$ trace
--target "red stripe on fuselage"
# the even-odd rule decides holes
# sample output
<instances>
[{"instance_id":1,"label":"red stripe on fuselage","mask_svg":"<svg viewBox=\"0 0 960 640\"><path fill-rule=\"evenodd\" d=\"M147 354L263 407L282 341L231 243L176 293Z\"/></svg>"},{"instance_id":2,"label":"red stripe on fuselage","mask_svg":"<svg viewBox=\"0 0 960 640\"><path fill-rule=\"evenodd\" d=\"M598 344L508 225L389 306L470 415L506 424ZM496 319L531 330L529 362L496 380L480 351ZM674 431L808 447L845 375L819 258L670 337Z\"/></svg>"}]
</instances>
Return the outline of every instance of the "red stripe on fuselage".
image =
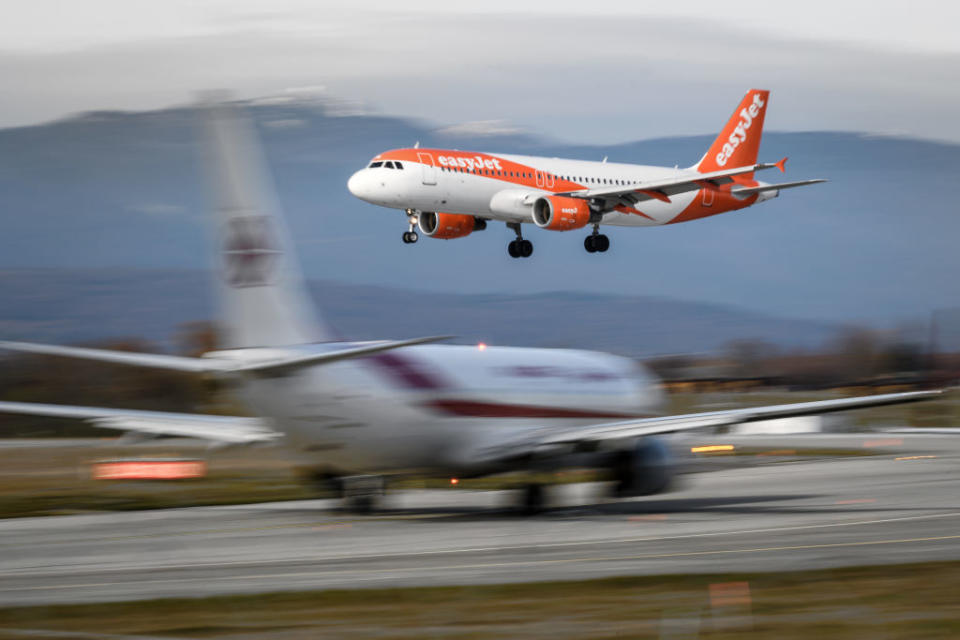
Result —
<instances>
[{"instance_id":1,"label":"red stripe on fuselage","mask_svg":"<svg viewBox=\"0 0 960 640\"><path fill-rule=\"evenodd\" d=\"M424 403L424 406L452 415L462 417L503 418L572 418L595 419L627 419L649 417L645 415L595 410L572 409L559 407L550 407L496 403L470 400L444 399L436 399Z\"/></svg>"}]
</instances>

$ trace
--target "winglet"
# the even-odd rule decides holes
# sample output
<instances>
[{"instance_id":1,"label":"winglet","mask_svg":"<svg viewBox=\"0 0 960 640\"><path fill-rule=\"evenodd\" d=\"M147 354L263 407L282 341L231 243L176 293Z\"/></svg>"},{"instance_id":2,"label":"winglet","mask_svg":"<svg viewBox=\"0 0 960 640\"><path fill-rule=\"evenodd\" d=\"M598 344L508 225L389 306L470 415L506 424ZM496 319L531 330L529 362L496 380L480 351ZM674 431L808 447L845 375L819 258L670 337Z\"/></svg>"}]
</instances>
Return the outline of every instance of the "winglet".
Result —
<instances>
[{"instance_id":1,"label":"winglet","mask_svg":"<svg viewBox=\"0 0 960 640\"><path fill-rule=\"evenodd\" d=\"M784 156L784 158L773 164L783 173L785 173L785 164L788 158Z\"/></svg>"}]
</instances>

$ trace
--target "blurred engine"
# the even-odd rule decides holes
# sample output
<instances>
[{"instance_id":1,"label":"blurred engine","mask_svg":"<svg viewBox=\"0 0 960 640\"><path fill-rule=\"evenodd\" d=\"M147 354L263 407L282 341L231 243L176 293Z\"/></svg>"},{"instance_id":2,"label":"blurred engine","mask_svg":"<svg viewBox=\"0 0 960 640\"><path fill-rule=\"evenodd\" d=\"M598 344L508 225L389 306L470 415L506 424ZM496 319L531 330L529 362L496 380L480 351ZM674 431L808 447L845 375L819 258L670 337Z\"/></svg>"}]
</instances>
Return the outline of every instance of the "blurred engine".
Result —
<instances>
[{"instance_id":1,"label":"blurred engine","mask_svg":"<svg viewBox=\"0 0 960 640\"><path fill-rule=\"evenodd\" d=\"M661 439L646 436L635 441L632 447L616 452L613 458L611 468L614 481L614 494L618 497L627 497L649 495L664 492L671 487L678 469L678 464L667 443Z\"/></svg>"}]
</instances>

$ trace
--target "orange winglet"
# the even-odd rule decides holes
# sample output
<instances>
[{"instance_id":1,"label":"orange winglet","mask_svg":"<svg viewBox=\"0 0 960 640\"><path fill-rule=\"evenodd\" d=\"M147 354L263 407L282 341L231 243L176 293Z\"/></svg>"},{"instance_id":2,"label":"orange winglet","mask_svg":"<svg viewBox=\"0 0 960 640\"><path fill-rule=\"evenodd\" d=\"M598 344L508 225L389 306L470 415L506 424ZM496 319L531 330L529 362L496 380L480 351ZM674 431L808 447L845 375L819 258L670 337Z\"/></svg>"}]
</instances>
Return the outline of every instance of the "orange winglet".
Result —
<instances>
[{"instance_id":1,"label":"orange winglet","mask_svg":"<svg viewBox=\"0 0 960 640\"><path fill-rule=\"evenodd\" d=\"M788 158L784 156L784 158L777 162L774 166L775 166L783 173L785 173L785 164Z\"/></svg>"},{"instance_id":2,"label":"orange winglet","mask_svg":"<svg viewBox=\"0 0 960 640\"><path fill-rule=\"evenodd\" d=\"M671 202L670 198L666 194L661 191L657 190L649 190L641 189L636 192L646 195L650 197L667 203Z\"/></svg>"}]
</instances>

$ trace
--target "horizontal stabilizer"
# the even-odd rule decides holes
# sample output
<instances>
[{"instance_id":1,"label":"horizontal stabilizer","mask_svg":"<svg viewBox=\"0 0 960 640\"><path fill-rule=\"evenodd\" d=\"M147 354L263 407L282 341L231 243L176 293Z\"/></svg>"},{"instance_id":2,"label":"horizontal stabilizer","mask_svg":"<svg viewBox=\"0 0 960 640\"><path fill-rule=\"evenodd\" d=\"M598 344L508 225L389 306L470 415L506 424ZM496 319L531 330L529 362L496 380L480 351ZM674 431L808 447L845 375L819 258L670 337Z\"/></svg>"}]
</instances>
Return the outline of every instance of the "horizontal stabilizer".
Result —
<instances>
[{"instance_id":1,"label":"horizontal stabilizer","mask_svg":"<svg viewBox=\"0 0 960 640\"><path fill-rule=\"evenodd\" d=\"M276 374L312 365L320 365L348 359L367 356L404 347L437 342L449 339L452 336L434 336L398 341L387 341L374 343L367 345L330 352L304 355L259 363L241 365L228 370L232 373Z\"/></svg>"},{"instance_id":2,"label":"horizontal stabilizer","mask_svg":"<svg viewBox=\"0 0 960 640\"><path fill-rule=\"evenodd\" d=\"M241 374L245 373L260 374L274 374L314 365L322 365L348 359L362 357L398 348L447 340L451 336L433 336L397 341L383 341L317 353L298 353L257 361L258 349L244 349L245 357L242 361L235 358L219 358L216 351L208 357L196 358L127 352L98 349L29 343L0 341L0 349L107 362L125 365L200 373ZM268 353L277 353L269 348Z\"/></svg>"},{"instance_id":3,"label":"horizontal stabilizer","mask_svg":"<svg viewBox=\"0 0 960 640\"><path fill-rule=\"evenodd\" d=\"M768 184L755 187L738 187L730 190L732 194L739 195L750 195L763 192L797 187L826 182L826 179L812 179L808 180L775 184Z\"/></svg>"},{"instance_id":4,"label":"horizontal stabilizer","mask_svg":"<svg viewBox=\"0 0 960 640\"><path fill-rule=\"evenodd\" d=\"M6 341L0 341L0 349L37 354L58 356L107 362L118 364L201 373L211 371L212 363L206 359L154 354L149 354L89 348Z\"/></svg>"}]
</instances>

